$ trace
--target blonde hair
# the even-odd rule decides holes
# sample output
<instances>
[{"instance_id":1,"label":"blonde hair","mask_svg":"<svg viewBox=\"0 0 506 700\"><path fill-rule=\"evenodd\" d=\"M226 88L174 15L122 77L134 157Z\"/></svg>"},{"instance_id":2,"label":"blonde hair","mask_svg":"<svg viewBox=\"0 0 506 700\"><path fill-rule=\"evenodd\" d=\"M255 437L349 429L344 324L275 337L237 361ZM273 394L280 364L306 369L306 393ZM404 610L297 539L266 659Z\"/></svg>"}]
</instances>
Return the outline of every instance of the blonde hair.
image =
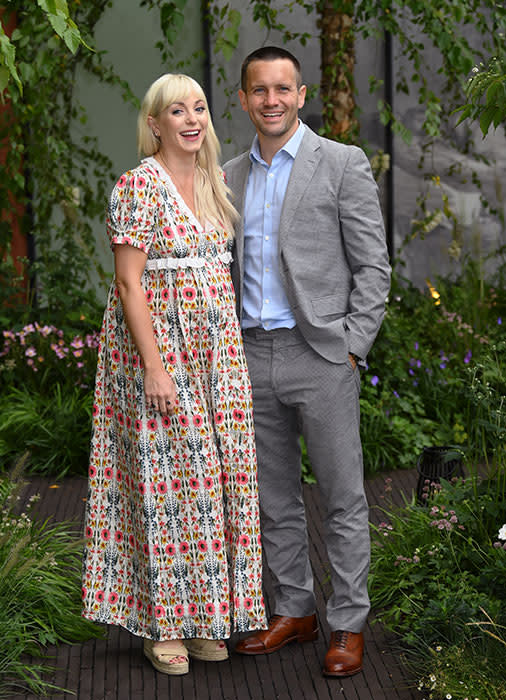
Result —
<instances>
[{"instance_id":1,"label":"blonde hair","mask_svg":"<svg viewBox=\"0 0 506 700\"><path fill-rule=\"evenodd\" d=\"M198 211L203 212L205 218L224 227L228 231L233 232L233 226L239 215L227 197L231 192L224 182L222 172L219 166L220 145L209 114L209 119L205 138L196 158L195 189L195 203ZM208 104L202 88L193 78L183 74L165 74L156 80L147 91L142 103L137 123L137 142L139 157L156 155L160 147L160 142L155 136L148 122L148 115L157 118L166 107L187 97L193 90L197 93L209 111Z\"/></svg>"}]
</instances>

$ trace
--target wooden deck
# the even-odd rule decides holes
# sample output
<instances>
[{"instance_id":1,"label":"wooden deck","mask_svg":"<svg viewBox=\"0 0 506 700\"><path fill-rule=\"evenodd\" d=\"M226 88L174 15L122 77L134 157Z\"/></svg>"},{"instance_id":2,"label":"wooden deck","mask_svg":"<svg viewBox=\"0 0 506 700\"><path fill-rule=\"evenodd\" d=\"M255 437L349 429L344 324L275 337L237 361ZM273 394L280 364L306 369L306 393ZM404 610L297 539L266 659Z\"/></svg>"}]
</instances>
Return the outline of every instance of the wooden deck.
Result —
<instances>
[{"instance_id":1,"label":"wooden deck","mask_svg":"<svg viewBox=\"0 0 506 700\"><path fill-rule=\"evenodd\" d=\"M344 679L325 679L320 672L329 639L329 631L325 617L325 603L329 590L325 550L322 537L321 519L317 487L305 486L305 492L320 629L320 636L316 642L290 645L269 656L247 657L233 653L235 635L230 641L231 659L218 663L192 661L189 675L173 678L156 672L142 654L141 640L121 628L109 627L106 639L93 640L81 645L64 645L48 650L56 670L49 681L70 691L47 696L53 700L143 700L147 699L198 700L320 700L422 700L423 694L409 686L396 651L389 643L380 626L370 621L364 632L366 644L363 673ZM80 478L69 478L55 485L47 479L32 479L25 493L26 498L34 492L41 495L38 511L40 518L52 517L55 521L72 520L81 530L87 481ZM386 474L367 482L367 492L371 509L371 522L378 522L383 519L375 507L383 503L385 477L392 477L392 500L399 503L402 491L409 494L416 484L415 471ZM11 695L11 700L36 700L36 695ZM270 583L266 574L266 593L269 600Z\"/></svg>"}]
</instances>

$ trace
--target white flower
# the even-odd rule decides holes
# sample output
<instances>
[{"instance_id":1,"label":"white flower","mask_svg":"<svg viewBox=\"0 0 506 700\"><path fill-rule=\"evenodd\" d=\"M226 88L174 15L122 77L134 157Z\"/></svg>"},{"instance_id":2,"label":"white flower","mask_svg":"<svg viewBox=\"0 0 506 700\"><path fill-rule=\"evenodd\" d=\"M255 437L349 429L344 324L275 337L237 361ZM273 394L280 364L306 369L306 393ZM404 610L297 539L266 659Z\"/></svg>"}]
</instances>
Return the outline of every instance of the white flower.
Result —
<instances>
[{"instance_id":1,"label":"white flower","mask_svg":"<svg viewBox=\"0 0 506 700\"><path fill-rule=\"evenodd\" d=\"M504 524L500 529L499 531L498 538L502 540L506 540L506 524Z\"/></svg>"}]
</instances>

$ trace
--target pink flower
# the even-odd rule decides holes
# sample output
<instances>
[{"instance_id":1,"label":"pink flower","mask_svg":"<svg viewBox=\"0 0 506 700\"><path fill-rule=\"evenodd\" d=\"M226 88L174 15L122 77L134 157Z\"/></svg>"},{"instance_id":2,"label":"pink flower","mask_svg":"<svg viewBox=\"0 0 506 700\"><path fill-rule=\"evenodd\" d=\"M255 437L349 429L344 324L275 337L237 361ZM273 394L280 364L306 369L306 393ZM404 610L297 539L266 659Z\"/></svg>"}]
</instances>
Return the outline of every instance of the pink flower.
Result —
<instances>
[{"instance_id":1,"label":"pink flower","mask_svg":"<svg viewBox=\"0 0 506 700\"><path fill-rule=\"evenodd\" d=\"M223 412L220 411L215 414L215 423L218 425L222 424L224 421L224 416Z\"/></svg>"},{"instance_id":2,"label":"pink flower","mask_svg":"<svg viewBox=\"0 0 506 700\"><path fill-rule=\"evenodd\" d=\"M238 472L236 475L236 479L237 483L243 485L248 483L248 475L244 472Z\"/></svg>"},{"instance_id":3,"label":"pink flower","mask_svg":"<svg viewBox=\"0 0 506 700\"><path fill-rule=\"evenodd\" d=\"M228 348L228 353L231 358L236 358L238 353L237 350L237 349L234 345L230 345Z\"/></svg>"},{"instance_id":4,"label":"pink flower","mask_svg":"<svg viewBox=\"0 0 506 700\"><path fill-rule=\"evenodd\" d=\"M179 546L179 548L180 552L184 554L188 552L189 551L189 547L188 543L184 542L181 542Z\"/></svg>"},{"instance_id":5,"label":"pink flower","mask_svg":"<svg viewBox=\"0 0 506 700\"><path fill-rule=\"evenodd\" d=\"M163 606L158 605L156 606L155 607L155 616L156 618L160 618L164 616L165 614L165 610Z\"/></svg>"},{"instance_id":6,"label":"pink flower","mask_svg":"<svg viewBox=\"0 0 506 700\"><path fill-rule=\"evenodd\" d=\"M197 612L197 607L194 603L190 603L188 606L188 613L192 616L194 616Z\"/></svg>"},{"instance_id":7,"label":"pink flower","mask_svg":"<svg viewBox=\"0 0 506 700\"><path fill-rule=\"evenodd\" d=\"M174 607L174 614L178 617L182 617L184 614L184 606L180 604L179 604Z\"/></svg>"},{"instance_id":8,"label":"pink flower","mask_svg":"<svg viewBox=\"0 0 506 700\"><path fill-rule=\"evenodd\" d=\"M126 604L128 608L132 608L134 605L134 597L131 595L129 595L126 599Z\"/></svg>"},{"instance_id":9,"label":"pink flower","mask_svg":"<svg viewBox=\"0 0 506 700\"><path fill-rule=\"evenodd\" d=\"M207 543L203 540L200 540L198 543L198 547L199 551L204 552L206 552L208 548L208 547Z\"/></svg>"},{"instance_id":10,"label":"pink flower","mask_svg":"<svg viewBox=\"0 0 506 700\"><path fill-rule=\"evenodd\" d=\"M218 552L221 550L222 546L222 545L219 539L214 539L211 544L212 550L216 552Z\"/></svg>"},{"instance_id":11,"label":"pink flower","mask_svg":"<svg viewBox=\"0 0 506 700\"><path fill-rule=\"evenodd\" d=\"M102 602L105 600L105 592L102 590L100 590L96 592L95 597L96 600L101 603Z\"/></svg>"},{"instance_id":12,"label":"pink flower","mask_svg":"<svg viewBox=\"0 0 506 700\"><path fill-rule=\"evenodd\" d=\"M167 493L168 489L167 483L165 482L159 482L157 485L157 489L160 494L164 494Z\"/></svg>"},{"instance_id":13,"label":"pink flower","mask_svg":"<svg viewBox=\"0 0 506 700\"><path fill-rule=\"evenodd\" d=\"M115 532L115 534L114 538L117 543L121 543L123 540L123 533L119 530Z\"/></svg>"},{"instance_id":14,"label":"pink flower","mask_svg":"<svg viewBox=\"0 0 506 700\"><path fill-rule=\"evenodd\" d=\"M109 603L114 604L118 601L118 594L115 592L111 592L108 597Z\"/></svg>"},{"instance_id":15,"label":"pink flower","mask_svg":"<svg viewBox=\"0 0 506 700\"><path fill-rule=\"evenodd\" d=\"M214 615L215 613L215 607L213 603L207 603L205 607L206 611L209 615Z\"/></svg>"},{"instance_id":16,"label":"pink flower","mask_svg":"<svg viewBox=\"0 0 506 700\"><path fill-rule=\"evenodd\" d=\"M185 300L191 301L195 298L196 294L196 290L194 288L190 287L185 287L182 291L183 296Z\"/></svg>"},{"instance_id":17,"label":"pink flower","mask_svg":"<svg viewBox=\"0 0 506 700\"><path fill-rule=\"evenodd\" d=\"M225 614L228 612L229 608L229 606L227 602L221 602L219 606L219 609L220 613Z\"/></svg>"},{"instance_id":18,"label":"pink flower","mask_svg":"<svg viewBox=\"0 0 506 700\"><path fill-rule=\"evenodd\" d=\"M245 419L245 414L242 410L238 409L234 409L233 413L233 417L237 422L241 422Z\"/></svg>"},{"instance_id":19,"label":"pink flower","mask_svg":"<svg viewBox=\"0 0 506 700\"><path fill-rule=\"evenodd\" d=\"M101 536L104 541L108 541L110 538L110 532L107 528L103 528L101 531Z\"/></svg>"},{"instance_id":20,"label":"pink flower","mask_svg":"<svg viewBox=\"0 0 506 700\"><path fill-rule=\"evenodd\" d=\"M180 479L176 479L173 479L171 483L171 487L172 491L179 491L181 488L181 483Z\"/></svg>"},{"instance_id":21,"label":"pink flower","mask_svg":"<svg viewBox=\"0 0 506 700\"><path fill-rule=\"evenodd\" d=\"M249 536L245 535L241 535L238 539L239 543L243 546L246 547L250 544L250 540Z\"/></svg>"},{"instance_id":22,"label":"pink flower","mask_svg":"<svg viewBox=\"0 0 506 700\"><path fill-rule=\"evenodd\" d=\"M248 610L252 609L253 605L253 600L250 598L245 598L243 602L244 607Z\"/></svg>"},{"instance_id":23,"label":"pink flower","mask_svg":"<svg viewBox=\"0 0 506 700\"><path fill-rule=\"evenodd\" d=\"M174 544L172 543L171 543L166 546L165 551L167 555L172 556L176 553L176 548Z\"/></svg>"}]
</instances>

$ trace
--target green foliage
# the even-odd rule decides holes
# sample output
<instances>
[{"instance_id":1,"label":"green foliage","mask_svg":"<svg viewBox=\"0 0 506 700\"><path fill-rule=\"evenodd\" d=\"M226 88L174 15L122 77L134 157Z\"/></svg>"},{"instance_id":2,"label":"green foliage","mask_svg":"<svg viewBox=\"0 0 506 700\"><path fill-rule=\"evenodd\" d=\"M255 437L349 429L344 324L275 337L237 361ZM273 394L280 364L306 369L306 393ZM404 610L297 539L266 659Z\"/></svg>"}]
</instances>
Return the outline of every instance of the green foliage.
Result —
<instances>
[{"instance_id":1,"label":"green foliage","mask_svg":"<svg viewBox=\"0 0 506 700\"><path fill-rule=\"evenodd\" d=\"M2 379L2 411L0 417L0 461L6 466L27 449L29 454L28 471L60 477L68 473L86 473L93 397L93 387L97 356L98 337L96 333L80 335L63 331L52 326L40 326L35 323L26 326L18 331L3 331L4 343L0 358L0 375Z\"/></svg>"},{"instance_id":2,"label":"green foliage","mask_svg":"<svg viewBox=\"0 0 506 700\"><path fill-rule=\"evenodd\" d=\"M8 258L14 231L18 225L35 252L35 261L27 270L31 282L28 298L27 318L60 325L77 309L97 317L99 304L89 282L92 271L105 286L107 277L96 258L92 222L96 216L103 217L107 195L113 176L110 160L99 151L95 140L85 133L86 116L74 93L75 77L78 66L105 83L121 88L124 98L138 104L126 83L120 80L104 62L103 54L81 47L73 54L55 33L53 25L45 20L47 12L75 49L72 39L73 25L64 18L66 2L25 3L20 0L11 0L7 13L16 12L17 25L11 38L16 47L15 64L23 86L23 94L9 86L6 91L6 108L0 114L0 143L5 146L5 165L0 171L0 208L4 213L0 222L0 257L3 261L0 303L5 317L12 308L9 326L15 323L16 296L11 295L14 280L19 274ZM107 1L82 0L74 9L74 17L87 44L93 45L92 32L107 6Z\"/></svg>"},{"instance_id":3,"label":"green foliage","mask_svg":"<svg viewBox=\"0 0 506 700\"><path fill-rule=\"evenodd\" d=\"M469 259L457 279L437 279L424 293L395 275L385 318L381 330L368 358L369 367L362 377L361 416L365 467L369 474L385 468L414 467L422 447L432 444L459 444L468 455L484 460L492 455L497 462L501 457L506 434L504 398L506 391L502 321L506 313L506 290L490 281L486 282L480 277L477 263Z\"/></svg>"},{"instance_id":4,"label":"green foliage","mask_svg":"<svg viewBox=\"0 0 506 700\"><path fill-rule=\"evenodd\" d=\"M23 485L17 478L1 478L0 483L0 622L3 631L0 640L0 696L11 697L14 690L26 689L41 695L55 687L43 680L42 673L50 669L44 659L28 661L25 656L40 658L47 644L80 642L103 634L100 628L80 616L80 579L82 543L66 523L55 525L37 522L30 515L30 510L38 497L32 497L25 512L20 514L15 507Z\"/></svg>"},{"instance_id":5,"label":"green foliage","mask_svg":"<svg viewBox=\"0 0 506 700\"><path fill-rule=\"evenodd\" d=\"M46 16L46 20L57 35L63 40L69 51L75 53L81 44L89 48L83 39L76 24L71 18L66 0L37 0L38 5ZM2 94L10 79L14 80L17 87L22 94L23 84L16 66L16 42L22 37L22 33L15 30L10 38L5 33L4 28L0 22L0 94ZM16 3L10 1L11 6Z\"/></svg>"},{"instance_id":6,"label":"green foliage","mask_svg":"<svg viewBox=\"0 0 506 700\"><path fill-rule=\"evenodd\" d=\"M473 67L473 74L470 78L465 90L468 103L455 111L462 111L458 124L468 118L479 122L482 133L486 136L492 123L495 128L506 121L506 56L494 56L486 67L481 64L481 68Z\"/></svg>"},{"instance_id":7,"label":"green foliage","mask_svg":"<svg viewBox=\"0 0 506 700\"><path fill-rule=\"evenodd\" d=\"M500 659L504 652L505 635L501 631L505 621L506 527L506 465L504 461L483 480L471 466L471 474L467 480L455 479L450 483L445 481L430 494L426 505L417 504L414 499L406 502L402 508L381 508L385 520L373 529L372 559L370 581L371 600L383 623L399 635L402 644L411 648L411 664L418 674L420 687L451 694L454 698L474 697L499 698L504 690L504 680L501 667L488 662L493 658ZM475 658L475 672L467 674L471 653ZM452 661L450 669L445 663L450 657ZM495 694L487 694L490 687Z\"/></svg>"}]
</instances>

